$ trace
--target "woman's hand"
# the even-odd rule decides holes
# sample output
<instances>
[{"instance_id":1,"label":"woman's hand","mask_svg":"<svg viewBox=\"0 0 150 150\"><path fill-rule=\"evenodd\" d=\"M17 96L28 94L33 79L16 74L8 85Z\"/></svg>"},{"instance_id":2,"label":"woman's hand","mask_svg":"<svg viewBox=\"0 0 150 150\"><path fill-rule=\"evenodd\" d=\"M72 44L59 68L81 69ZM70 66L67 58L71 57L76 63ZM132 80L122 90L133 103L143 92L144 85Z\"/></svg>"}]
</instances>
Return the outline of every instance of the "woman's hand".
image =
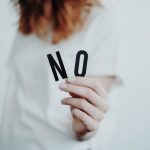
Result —
<instances>
[{"instance_id":1,"label":"woman's hand","mask_svg":"<svg viewBox=\"0 0 150 150\"><path fill-rule=\"evenodd\" d=\"M84 136L88 133L90 133L96 131L98 128L99 124L104 117L104 114L108 111L107 98L107 93L100 83L98 79L93 78L81 77L73 77L75 78L70 78L66 79L66 83L64 83L60 84L59 88L62 90L70 93L71 97L64 98L62 101L62 104L70 106L73 117L73 129L77 137L80 138Z\"/></svg>"}]
</instances>

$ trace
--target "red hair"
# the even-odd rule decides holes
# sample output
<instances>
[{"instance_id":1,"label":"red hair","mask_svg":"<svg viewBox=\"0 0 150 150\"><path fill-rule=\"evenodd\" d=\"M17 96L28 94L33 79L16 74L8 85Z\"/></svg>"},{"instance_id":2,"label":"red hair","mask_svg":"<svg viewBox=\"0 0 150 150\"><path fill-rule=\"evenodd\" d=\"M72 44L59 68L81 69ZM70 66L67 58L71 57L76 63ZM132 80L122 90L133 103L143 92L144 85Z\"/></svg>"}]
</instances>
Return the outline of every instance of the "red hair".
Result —
<instances>
[{"instance_id":1,"label":"red hair","mask_svg":"<svg viewBox=\"0 0 150 150\"><path fill-rule=\"evenodd\" d=\"M89 13L93 5L97 4L97 0L16 0L16 3L19 7L20 14L19 23L19 31L27 35L32 33L36 33L39 37L45 37L50 29L52 36L52 41L53 43L57 43L63 39L67 38L76 31L80 29L85 21L85 19Z\"/></svg>"}]
</instances>

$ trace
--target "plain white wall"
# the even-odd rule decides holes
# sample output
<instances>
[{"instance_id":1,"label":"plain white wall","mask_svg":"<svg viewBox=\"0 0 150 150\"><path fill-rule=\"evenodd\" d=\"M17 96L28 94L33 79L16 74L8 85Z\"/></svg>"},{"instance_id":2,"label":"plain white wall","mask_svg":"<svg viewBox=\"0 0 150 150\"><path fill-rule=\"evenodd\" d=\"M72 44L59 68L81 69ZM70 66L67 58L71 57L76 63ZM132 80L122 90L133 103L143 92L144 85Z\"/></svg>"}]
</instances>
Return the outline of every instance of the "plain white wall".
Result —
<instances>
[{"instance_id":1,"label":"plain white wall","mask_svg":"<svg viewBox=\"0 0 150 150\"><path fill-rule=\"evenodd\" d=\"M118 129L112 142L112 150L150 150L150 10L149 8L150 4L150 0L116 0L116 16L119 23L118 25L118 29L120 32L121 37L120 40L120 62L121 66L120 70L123 74L125 78L125 82L126 84L123 89L121 89L119 104L120 104L119 115L119 120Z\"/></svg>"},{"instance_id":2,"label":"plain white wall","mask_svg":"<svg viewBox=\"0 0 150 150\"><path fill-rule=\"evenodd\" d=\"M111 143L111 150L150 150L150 78L150 39L150 10L149 8L150 4L150 0L115 0L116 4L116 11L115 13L118 24L118 30L120 34L120 51L119 55L120 71L124 78L125 83L124 87L118 90L119 94L119 108L118 112L119 116L119 120L116 132L114 137ZM10 51L13 42L15 30L15 15L12 8L9 4L9 0L0 0L0 111L2 108L8 73L5 67L6 61Z\"/></svg>"}]
</instances>

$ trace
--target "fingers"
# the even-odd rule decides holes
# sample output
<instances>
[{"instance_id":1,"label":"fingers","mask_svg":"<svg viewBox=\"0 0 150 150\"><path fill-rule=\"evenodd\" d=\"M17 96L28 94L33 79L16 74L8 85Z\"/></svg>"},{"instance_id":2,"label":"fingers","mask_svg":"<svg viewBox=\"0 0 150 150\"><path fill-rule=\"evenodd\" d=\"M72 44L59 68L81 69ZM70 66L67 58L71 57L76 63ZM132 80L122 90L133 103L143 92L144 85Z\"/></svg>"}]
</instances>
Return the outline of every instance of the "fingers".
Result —
<instances>
[{"instance_id":1,"label":"fingers","mask_svg":"<svg viewBox=\"0 0 150 150\"><path fill-rule=\"evenodd\" d=\"M86 127L89 132L91 132L97 129L98 125L98 122L89 116L84 112L76 108L72 110L72 115L78 119L83 122L83 123Z\"/></svg>"},{"instance_id":2,"label":"fingers","mask_svg":"<svg viewBox=\"0 0 150 150\"><path fill-rule=\"evenodd\" d=\"M82 98L75 98L69 97L67 98L66 98L62 100L62 104L68 105L71 106L71 110L74 110L72 109L77 108L83 111L93 118L94 119L98 121L101 121L103 119L104 113L105 112L103 112L93 105L86 100Z\"/></svg>"},{"instance_id":3,"label":"fingers","mask_svg":"<svg viewBox=\"0 0 150 150\"><path fill-rule=\"evenodd\" d=\"M79 86L66 83L62 83L64 84L60 84L59 88L64 91L77 95L82 98L83 98L87 100L94 105L99 108L105 111L105 113L108 109L108 107L106 103L106 100L105 100L92 90L86 87Z\"/></svg>"},{"instance_id":4,"label":"fingers","mask_svg":"<svg viewBox=\"0 0 150 150\"><path fill-rule=\"evenodd\" d=\"M101 84L94 78L86 77L75 77L73 78L67 78L66 81L68 83L80 86L87 87L91 89L97 93L99 95L105 98L107 98L108 94Z\"/></svg>"},{"instance_id":5,"label":"fingers","mask_svg":"<svg viewBox=\"0 0 150 150\"><path fill-rule=\"evenodd\" d=\"M108 95L104 88L100 85L99 80L94 79L96 78L78 77L74 77L76 78L72 78L66 79L66 83L63 83L59 85L60 90L64 91L69 93L71 97L64 98L62 101L62 104L70 106L71 112L74 119L73 123L73 127L74 131L78 132L79 131L81 133L85 131L93 131L97 129L98 127L99 122L104 118L104 113L108 111L108 107L106 102L107 95Z\"/></svg>"}]
</instances>

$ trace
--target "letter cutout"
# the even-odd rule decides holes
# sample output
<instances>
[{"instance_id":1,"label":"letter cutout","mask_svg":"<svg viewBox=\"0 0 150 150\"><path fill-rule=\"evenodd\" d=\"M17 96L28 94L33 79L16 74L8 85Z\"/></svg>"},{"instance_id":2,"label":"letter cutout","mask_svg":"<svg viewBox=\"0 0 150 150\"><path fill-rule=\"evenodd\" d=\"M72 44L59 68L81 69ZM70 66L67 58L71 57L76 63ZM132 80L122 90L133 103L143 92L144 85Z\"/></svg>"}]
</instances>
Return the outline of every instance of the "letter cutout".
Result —
<instances>
[{"instance_id":1,"label":"letter cutout","mask_svg":"<svg viewBox=\"0 0 150 150\"><path fill-rule=\"evenodd\" d=\"M57 70L63 79L66 78L67 78L67 74L65 68L60 54L58 50L56 53L56 57L57 56L59 62L59 66L51 54L49 54L47 55L49 62L50 65L55 79L55 81L58 81L59 80L58 77L56 70Z\"/></svg>"},{"instance_id":2,"label":"letter cutout","mask_svg":"<svg viewBox=\"0 0 150 150\"><path fill-rule=\"evenodd\" d=\"M74 72L75 76L83 76L84 77L86 73L87 65L88 57L88 53L86 51L82 50L81 50L77 53L76 58L75 67ZM83 55L84 55L83 66L82 73L80 74L78 73L79 69L80 56Z\"/></svg>"}]
</instances>

